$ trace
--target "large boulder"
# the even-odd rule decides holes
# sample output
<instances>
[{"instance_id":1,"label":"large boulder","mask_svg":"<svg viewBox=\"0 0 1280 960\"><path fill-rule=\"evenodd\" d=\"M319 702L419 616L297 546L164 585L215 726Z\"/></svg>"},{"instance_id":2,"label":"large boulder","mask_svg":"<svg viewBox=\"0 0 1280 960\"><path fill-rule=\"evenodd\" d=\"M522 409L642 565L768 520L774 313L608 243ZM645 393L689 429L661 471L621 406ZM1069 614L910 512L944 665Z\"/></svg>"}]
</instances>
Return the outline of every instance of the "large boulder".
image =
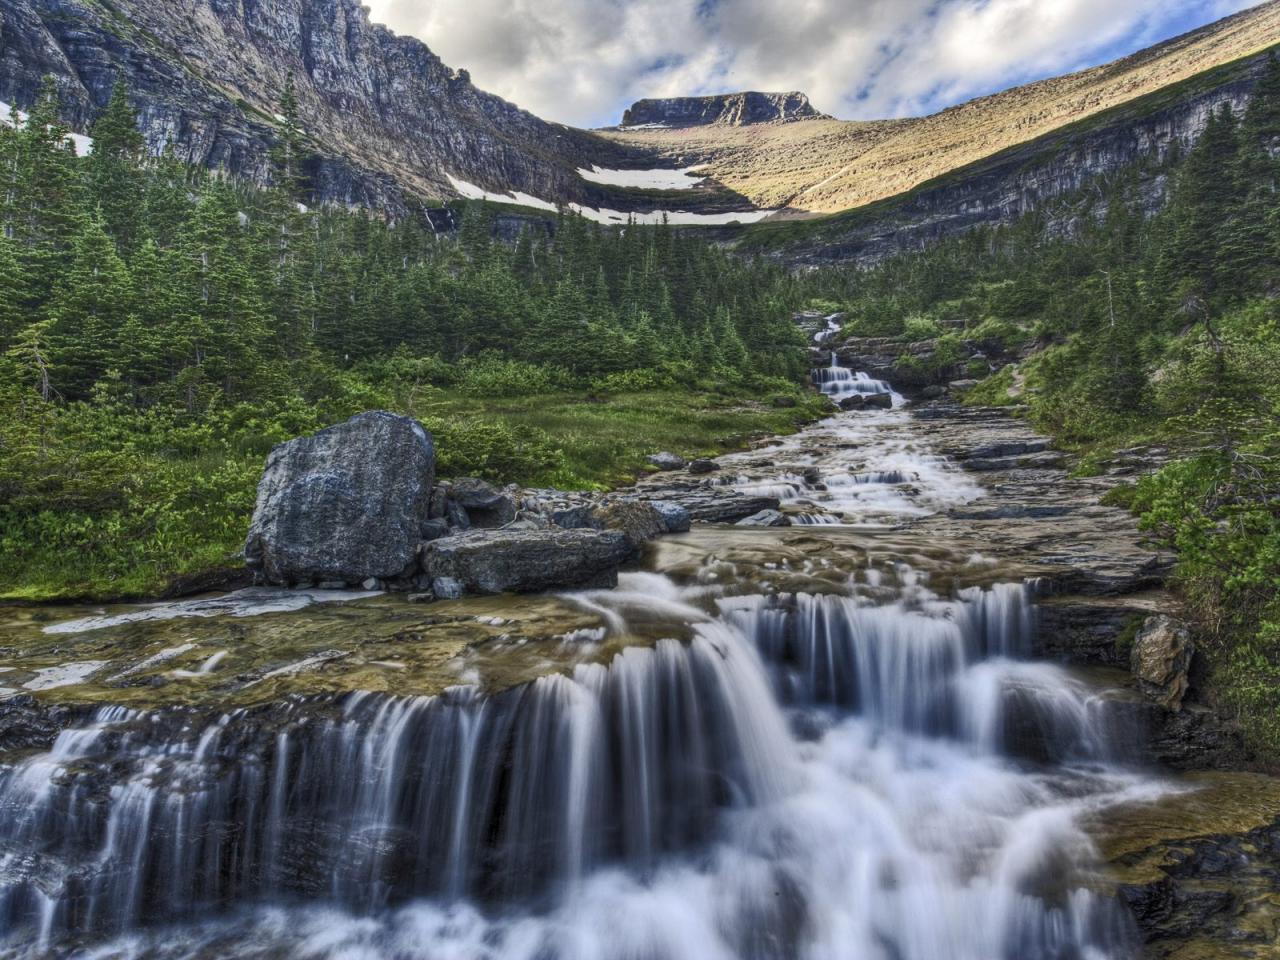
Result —
<instances>
[{"instance_id":1,"label":"large boulder","mask_svg":"<svg viewBox=\"0 0 1280 960\"><path fill-rule=\"evenodd\" d=\"M422 544L420 559L424 575L435 583L454 580L470 593L493 594L512 592L533 592L551 589L616 587L618 567L632 555L634 547L627 535L619 531L570 530L549 528L541 530L475 530Z\"/></svg>"},{"instance_id":2,"label":"large boulder","mask_svg":"<svg viewBox=\"0 0 1280 960\"><path fill-rule=\"evenodd\" d=\"M1131 669L1143 693L1149 698L1173 712L1180 709L1189 685L1189 672L1194 652L1194 645L1189 627L1183 622L1164 615L1156 615L1146 619L1135 637L1131 655Z\"/></svg>"},{"instance_id":3,"label":"large boulder","mask_svg":"<svg viewBox=\"0 0 1280 960\"><path fill-rule=\"evenodd\" d=\"M276 446L269 455L257 494L257 501L245 547L246 563L268 582L282 584L339 581L356 584L369 578L392 579L411 573L429 513L435 461L432 438L416 421L384 411L359 414L346 422Z\"/></svg>"}]
</instances>

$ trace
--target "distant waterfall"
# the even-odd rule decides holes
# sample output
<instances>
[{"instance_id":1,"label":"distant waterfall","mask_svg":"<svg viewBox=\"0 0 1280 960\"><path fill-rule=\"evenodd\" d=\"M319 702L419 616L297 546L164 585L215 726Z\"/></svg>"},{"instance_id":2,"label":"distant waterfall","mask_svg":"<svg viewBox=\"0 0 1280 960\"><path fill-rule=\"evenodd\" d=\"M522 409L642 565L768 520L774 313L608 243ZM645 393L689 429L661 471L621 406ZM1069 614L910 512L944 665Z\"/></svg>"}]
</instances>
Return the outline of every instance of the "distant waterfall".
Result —
<instances>
[{"instance_id":1,"label":"distant waterfall","mask_svg":"<svg viewBox=\"0 0 1280 960\"><path fill-rule=\"evenodd\" d=\"M886 382L873 379L865 372L855 372L848 368L841 366L837 354L832 351L829 366L817 368L812 372L813 380L821 392L838 400L854 394L870 395L891 394L893 389Z\"/></svg>"}]
</instances>

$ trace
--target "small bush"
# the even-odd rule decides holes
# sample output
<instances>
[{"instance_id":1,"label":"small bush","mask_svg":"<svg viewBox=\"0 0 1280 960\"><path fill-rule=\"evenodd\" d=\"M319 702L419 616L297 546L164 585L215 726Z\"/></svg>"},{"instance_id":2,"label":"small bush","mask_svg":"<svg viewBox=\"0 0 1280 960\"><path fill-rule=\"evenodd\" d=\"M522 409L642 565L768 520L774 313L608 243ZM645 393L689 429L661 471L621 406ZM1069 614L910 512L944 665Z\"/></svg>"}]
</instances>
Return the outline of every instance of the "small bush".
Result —
<instances>
[{"instance_id":1,"label":"small bush","mask_svg":"<svg viewBox=\"0 0 1280 960\"><path fill-rule=\"evenodd\" d=\"M903 325L902 335L909 342L916 342L938 338L943 335L942 329L933 318L924 316L914 316L908 318Z\"/></svg>"}]
</instances>

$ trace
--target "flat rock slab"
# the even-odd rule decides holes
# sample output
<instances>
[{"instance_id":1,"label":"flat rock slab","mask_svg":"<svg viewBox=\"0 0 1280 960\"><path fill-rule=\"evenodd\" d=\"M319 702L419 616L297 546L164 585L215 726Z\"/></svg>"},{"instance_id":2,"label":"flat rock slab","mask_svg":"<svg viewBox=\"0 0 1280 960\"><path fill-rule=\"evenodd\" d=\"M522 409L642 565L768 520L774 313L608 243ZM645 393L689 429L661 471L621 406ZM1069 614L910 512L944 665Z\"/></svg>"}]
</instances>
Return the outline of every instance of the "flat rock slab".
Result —
<instances>
[{"instance_id":1,"label":"flat rock slab","mask_svg":"<svg viewBox=\"0 0 1280 960\"><path fill-rule=\"evenodd\" d=\"M533 592L552 589L612 587L616 585L618 568L632 556L635 546L626 534L618 531L549 529L472 531L430 542L422 546L421 563L424 574L430 578L457 581L470 593L491 594Z\"/></svg>"}]
</instances>

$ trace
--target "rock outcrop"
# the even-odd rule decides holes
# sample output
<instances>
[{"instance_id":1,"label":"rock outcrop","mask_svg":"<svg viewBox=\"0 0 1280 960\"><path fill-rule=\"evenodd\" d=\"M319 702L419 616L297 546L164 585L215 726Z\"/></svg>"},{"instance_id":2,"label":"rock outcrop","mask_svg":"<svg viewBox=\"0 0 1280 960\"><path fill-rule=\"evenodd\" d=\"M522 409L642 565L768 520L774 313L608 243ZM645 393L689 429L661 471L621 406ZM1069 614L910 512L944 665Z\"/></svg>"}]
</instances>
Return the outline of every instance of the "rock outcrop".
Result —
<instances>
[{"instance_id":1,"label":"rock outcrop","mask_svg":"<svg viewBox=\"0 0 1280 960\"><path fill-rule=\"evenodd\" d=\"M635 545L625 533L617 531L546 529L542 530L514 530L472 531L432 541L423 546L421 560L423 574L439 595L443 592L436 587L442 581L449 586L456 584L468 592L486 594L513 592L533 592L556 588L595 588L616 586L618 567L632 557Z\"/></svg>"},{"instance_id":2,"label":"rock outcrop","mask_svg":"<svg viewBox=\"0 0 1280 960\"><path fill-rule=\"evenodd\" d=\"M1195 648L1187 624L1165 615L1148 617L1136 634L1131 655L1131 669L1143 693L1149 698L1169 710L1178 711L1189 688L1189 673Z\"/></svg>"},{"instance_id":3,"label":"rock outcrop","mask_svg":"<svg viewBox=\"0 0 1280 960\"><path fill-rule=\"evenodd\" d=\"M435 458L432 437L414 420L383 411L360 414L343 423L276 446L269 456L258 490L257 501L245 548L246 563L269 583L283 584L322 582L359 583L369 578L388 579L410 574L429 513Z\"/></svg>"},{"instance_id":4,"label":"rock outcrop","mask_svg":"<svg viewBox=\"0 0 1280 960\"><path fill-rule=\"evenodd\" d=\"M625 111L621 126L628 127L655 125L669 127L706 126L712 125L735 126L769 123L780 123L809 119L828 119L814 108L806 95L800 92L770 93L748 91L744 92L705 96L647 99L638 101Z\"/></svg>"}]
</instances>

